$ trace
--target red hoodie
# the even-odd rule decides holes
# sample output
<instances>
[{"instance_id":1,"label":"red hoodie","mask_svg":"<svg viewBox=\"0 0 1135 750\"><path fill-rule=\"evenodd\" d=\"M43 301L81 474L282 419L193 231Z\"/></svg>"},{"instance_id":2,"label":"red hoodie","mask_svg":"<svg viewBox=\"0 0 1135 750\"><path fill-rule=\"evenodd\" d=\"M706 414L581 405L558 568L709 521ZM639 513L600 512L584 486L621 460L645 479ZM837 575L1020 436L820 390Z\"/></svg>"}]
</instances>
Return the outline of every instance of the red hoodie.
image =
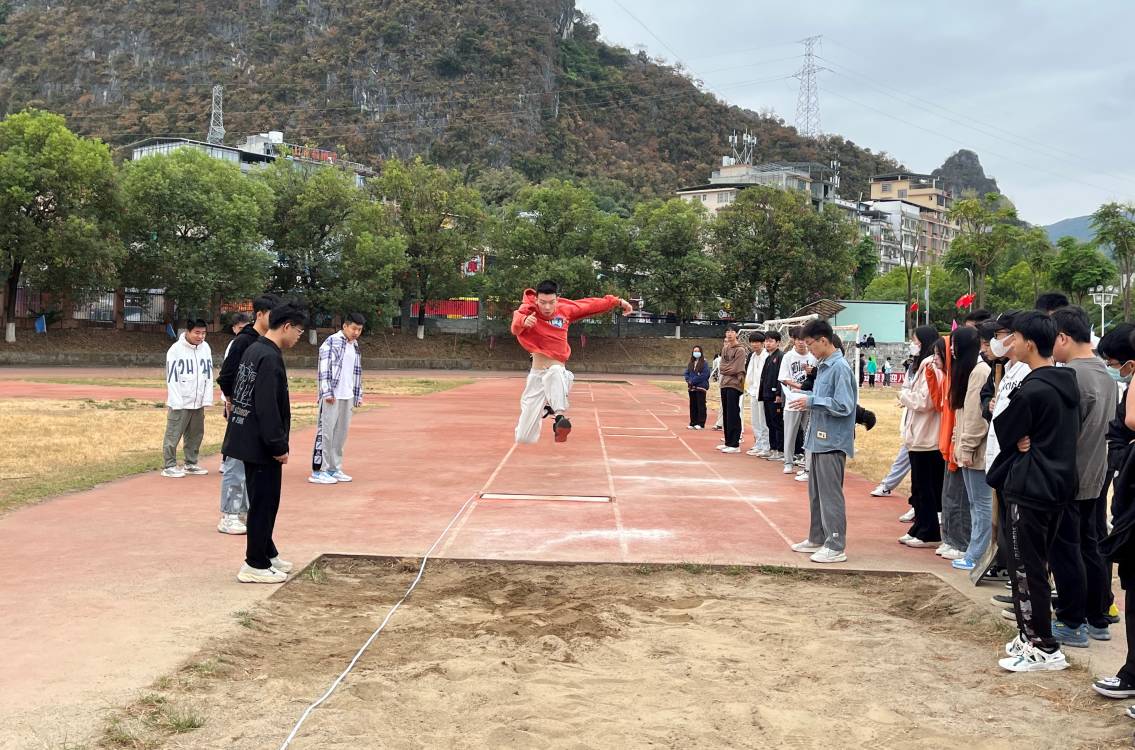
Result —
<instances>
[{"instance_id":1,"label":"red hoodie","mask_svg":"<svg viewBox=\"0 0 1135 750\"><path fill-rule=\"evenodd\" d=\"M619 305L619 298L613 295L597 298L571 300L560 297L557 301L554 314L549 318L542 316L536 304L537 296L534 289L529 288L524 291L523 302L513 315L511 330L523 348L530 353L540 354L565 364L572 354L567 340L568 328L572 322L609 311ZM526 329L522 322L532 313L536 314L536 326Z\"/></svg>"}]
</instances>

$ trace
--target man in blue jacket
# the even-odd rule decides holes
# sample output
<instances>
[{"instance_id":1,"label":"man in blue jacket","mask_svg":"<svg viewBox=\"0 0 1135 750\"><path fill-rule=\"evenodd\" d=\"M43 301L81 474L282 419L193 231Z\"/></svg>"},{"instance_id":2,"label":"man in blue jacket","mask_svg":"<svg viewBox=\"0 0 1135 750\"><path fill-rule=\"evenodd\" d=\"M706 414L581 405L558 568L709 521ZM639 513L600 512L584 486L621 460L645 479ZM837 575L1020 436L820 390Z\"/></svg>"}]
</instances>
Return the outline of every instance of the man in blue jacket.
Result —
<instances>
[{"instance_id":1,"label":"man in blue jacket","mask_svg":"<svg viewBox=\"0 0 1135 750\"><path fill-rule=\"evenodd\" d=\"M843 486L846 460L854 455L854 430L858 394L854 374L843 353L837 345L832 327L826 321L816 320L804 326L801 336L818 362L814 387L811 393L795 390L785 408L789 410L811 412L804 446L813 459L808 479L810 510L810 527L808 539L791 546L795 552L811 553L811 560L820 563L846 562L846 513Z\"/></svg>"}]
</instances>

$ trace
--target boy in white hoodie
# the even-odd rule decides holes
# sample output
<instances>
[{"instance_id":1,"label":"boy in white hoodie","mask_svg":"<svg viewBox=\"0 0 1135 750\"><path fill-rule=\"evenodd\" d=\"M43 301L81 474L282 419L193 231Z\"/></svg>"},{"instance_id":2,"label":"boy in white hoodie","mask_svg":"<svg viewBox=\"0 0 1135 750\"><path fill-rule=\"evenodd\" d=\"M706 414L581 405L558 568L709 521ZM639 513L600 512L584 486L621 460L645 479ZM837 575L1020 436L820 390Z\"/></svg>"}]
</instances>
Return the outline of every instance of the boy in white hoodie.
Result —
<instances>
[{"instance_id":1,"label":"boy in white hoodie","mask_svg":"<svg viewBox=\"0 0 1135 750\"><path fill-rule=\"evenodd\" d=\"M213 365L210 347L205 341L207 327L203 320L187 321L186 330L167 352L166 363L167 397L167 425L163 443L164 477L181 478L187 474L198 475L208 474L208 470L198 465L199 450L204 436L205 407L211 406L213 401ZM176 459L177 445L184 439L185 468L178 467Z\"/></svg>"}]
</instances>

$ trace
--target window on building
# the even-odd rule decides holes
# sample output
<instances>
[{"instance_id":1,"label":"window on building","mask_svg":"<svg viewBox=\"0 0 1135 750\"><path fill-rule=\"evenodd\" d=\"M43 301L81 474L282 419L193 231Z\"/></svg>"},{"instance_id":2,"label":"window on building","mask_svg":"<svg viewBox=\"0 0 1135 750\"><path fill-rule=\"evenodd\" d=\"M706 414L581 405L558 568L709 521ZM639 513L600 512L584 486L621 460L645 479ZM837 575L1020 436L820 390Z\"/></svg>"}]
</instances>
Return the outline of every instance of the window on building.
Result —
<instances>
[{"instance_id":1,"label":"window on building","mask_svg":"<svg viewBox=\"0 0 1135 750\"><path fill-rule=\"evenodd\" d=\"M881 192L886 193L890 193L892 190L892 183L884 182L881 186Z\"/></svg>"},{"instance_id":2,"label":"window on building","mask_svg":"<svg viewBox=\"0 0 1135 750\"><path fill-rule=\"evenodd\" d=\"M900 189L898 192L898 196L901 200L906 198L908 194L908 190L906 189Z\"/></svg>"},{"instance_id":3,"label":"window on building","mask_svg":"<svg viewBox=\"0 0 1135 750\"><path fill-rule=\"evenodd\" d=\"M700 200L703 202L704 202L708 199L707 198L706 194L701 194L700 196Z\"/></svg>"}]
</instances>

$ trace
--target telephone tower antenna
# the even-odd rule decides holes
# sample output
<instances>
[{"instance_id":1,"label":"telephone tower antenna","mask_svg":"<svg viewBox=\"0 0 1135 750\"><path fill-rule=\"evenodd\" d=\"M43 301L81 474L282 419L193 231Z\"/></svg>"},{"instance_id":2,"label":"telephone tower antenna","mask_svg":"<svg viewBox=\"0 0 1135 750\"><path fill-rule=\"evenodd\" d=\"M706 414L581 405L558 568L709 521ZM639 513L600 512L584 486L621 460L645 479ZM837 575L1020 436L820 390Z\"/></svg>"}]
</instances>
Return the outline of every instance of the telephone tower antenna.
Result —
<instances>
[{"instance_id":1,"label":"telephone tower antenna","mask_svg":"<svg viewBox=\"0 0 1135 750\"><path fill-rule=\"evenodd\" d=\"M801 136L814 139L821 135L820 112L817 75L823 68L817 66L815 59L815 48L820 42L823 36L817 35L800 40L805 47L804 63L800 71L794 75L800 82L796 114L796 128Z\"/></svg>"},{"instance_id":2,"label":"telephone tower antenna","mask_svg":"<svg viewBox=\"0 0 1135 750\"><path fill-rule=\"evenodd\" d=\"M225 130L223 122L223 86L219 85L214 85L212 89L212 107L209 131L206 139L208 143L221 145L224 141L225 134Z\"/></svg>"}]
</instances>

